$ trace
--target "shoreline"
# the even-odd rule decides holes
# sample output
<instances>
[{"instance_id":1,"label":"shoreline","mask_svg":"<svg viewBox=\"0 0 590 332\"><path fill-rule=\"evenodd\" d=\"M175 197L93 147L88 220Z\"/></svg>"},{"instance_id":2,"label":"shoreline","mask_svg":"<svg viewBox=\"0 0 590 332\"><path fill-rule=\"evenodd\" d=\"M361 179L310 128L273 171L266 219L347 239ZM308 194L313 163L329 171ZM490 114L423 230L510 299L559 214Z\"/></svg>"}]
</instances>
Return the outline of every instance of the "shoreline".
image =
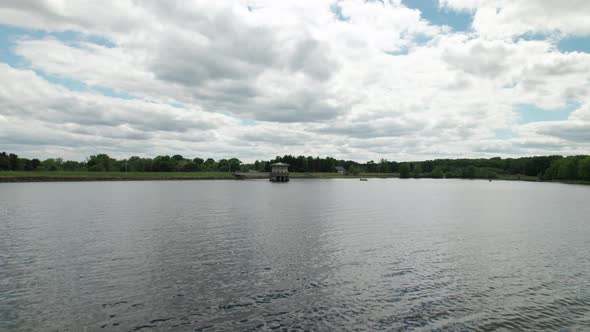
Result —
<instances>
[{"instance_id":1,"label":"shoreline","mask_svg":"<svg viewBox=\"0 0 590 332\"><path fill-rule=\"evenodd\" d=\"M49 172L26 174L26 172L18 172L18 174L11 174L8 172L0 172L0 183L24 183L47 182L98 182L103 181L107 182L116 181L186 181L209 180L260 180L267 179L267 176L253 174L252 176L238 177L228 173L214 172L198 174L200 173L163 173L138 173L126 174L118 172L116 173L96 173L74 172L70 174L67 172L60 172L57 174ZM335 173L291 173L291 180L304 179L340 179L379 178L383 179L388 178L399 178L399 175L395 173L390 174L380 173L366 173L353 176L349 175L342 175ZM547 181L532 177L506 175L491 180L494 181L518 181L548 183L576 184L581 185L590 185L590 181L570 181L566 180L560 181ZM462 179L465 180L490 180L481 178L475 178L473 179ZM408 178L411 179L435 179L423 177L424 178Z\"/></svg>"},{"instance_id":2,"label":"shoreline","mask_svg":"<svg viewBox=\"0 0 590 332\"><path fill-rule=\"evenodd\" d=\"M250 180L268 180L267 176L261 177L257 176L245 177L239 177L233 176L144 176L131 176L127 177L123 176L0 176L0 183L12 183L35 182L96 182L103 181L107 182L116 181L187 181L210 180L235 180L239 181ZM361 177L368 178L400 178L396 176L323 176L301 175L291 176L291 180L306 179L357 179Z\"/></svg>"},{"instance_id":3,"label":"shoreline","mask_svg":"<svg viewBox=\"0 0 590 332\"><path fill-rule=\"evenodd\" d=\"M184 180L188 181L203 180L234 180L233 178L223 177L0 177L0 183L4 183L49 182L99 182L104 181L104 182L127 181L173 181Z\"/></svg>"}]
</instances>

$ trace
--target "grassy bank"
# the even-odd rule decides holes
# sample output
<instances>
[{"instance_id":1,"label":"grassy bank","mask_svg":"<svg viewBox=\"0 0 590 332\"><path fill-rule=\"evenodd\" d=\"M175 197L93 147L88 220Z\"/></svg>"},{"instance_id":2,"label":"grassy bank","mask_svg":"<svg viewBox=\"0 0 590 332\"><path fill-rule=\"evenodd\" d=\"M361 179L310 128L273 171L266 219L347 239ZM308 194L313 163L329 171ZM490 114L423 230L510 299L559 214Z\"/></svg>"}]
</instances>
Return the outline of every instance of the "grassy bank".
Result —
<instances>
[{"instance_id":1,"label":"grassy bank","mask_svg":"<svg viewBox=\"0 0 590 332\"><path fill-rule=\"evenodd\" d=\"M73 171L0 171L0 182L41 182L74 181L123 181L146 180L199 180L222 179L237 179L233 174L226 172L95 172L81 171L77 172ZM336 173L296 173L290 173L291 179L326 179L347 178L351 179L366 178L399 178L399 173L363 173L356 175L343 175ZM537 177L521 175L508 175L500 174L495 180L521 181L544 182L556 182L572 184L590 184L589 181L564 180L562 181L542 181ZM241 179L265 179L268 175L255 173Z\"/></svg>"},{"instance_id":2,"label":"grassy bank","mask_svg":"<svg viewBox=\"0 0 590 332\"><path fill-rule=\"evenodd\" d=\"M4 172L0 172L0 182L16 182L71 181L81 181L134 180L188 180L211 179L235 179L232 174L225 172L131 172L84 172L56 171L26 171L22 172L16 171L8 171Z\"/></svg>"},{"instance_id":3,"label":"grassy bank","mask_svg":"<svg viewBox=\"0 0 590 332\"><path fill-rule=\"evenodd\" d=\"M90 181L145 180L192 180L215 179L237 179L231 173L225 172L113 172L61 171L4 171L0 173L0 182L22 182L67 181ZM336 173L290 173L291 178L295 179L314 178L319 179L342 178L385 178L398 177L398 173L370 173L355 175L343 175ZM269 175L254 173L245 177L245 179L260 178L265 178Z\"/></svg>"}]
</instances>

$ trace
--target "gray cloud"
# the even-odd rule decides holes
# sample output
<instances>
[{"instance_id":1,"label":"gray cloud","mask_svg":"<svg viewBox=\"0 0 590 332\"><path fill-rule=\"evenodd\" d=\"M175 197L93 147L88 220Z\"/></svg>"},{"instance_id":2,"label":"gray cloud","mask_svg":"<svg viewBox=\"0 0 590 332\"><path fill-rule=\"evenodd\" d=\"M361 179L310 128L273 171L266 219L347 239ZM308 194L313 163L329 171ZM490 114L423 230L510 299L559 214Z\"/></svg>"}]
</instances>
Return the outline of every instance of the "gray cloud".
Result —
<instances>
[{"instance_id":1,"label":"gray cloud","mask_svg":"<svg viewBox=\"0 0 590 332\"><path fill-rule=\"evenodd\" d=\"M31 71L18 70L0 63L0 72L3 79L0 88L0 140L3 144L20 145L26 144L59 146L79 149L91 146L103 149L121 145L136 146L141 150L141 145L150 146L153 141L169 140L197 142L207 140L210 136L209 132L219 128L231 121L225 117L188 109L180 109L167 105L139 100L124 100L86 92L74 92L54 85L44 80Z\"/></svg>"},{"instance_id":2,"label":"gray cloud","mask_svg":"<svg viewBox=\"0 0 590 332\"><path fill-rule=\"evenodd\" d=\"M534 33L543 34L557 32L580 35L590 35L590 24L587 19L587 14L590 10L590 2L583 0L565 0L561 1L543 0L497 1L467 0L440 0L441 6L456 10L467 10L474 13L473 26L477 32L487 38L504 38L516 36L528 33Z\"/></svg>"},{"instance_id":3,"label":"gray cloud","mask_svg":"<svg viewBox=\"0 0 590 332\"><path fill-rule=\"evenodd\" d=\"M335 154L348 159L394 157L403 160L433 156L487 155L493 151L575 151L588 146L585 113L576 111L568 121L523 126L518 123L513 105L530 103L544 109L554 109L573 101L587 108L590 89L590 55L579 52L561 53L554 43L567 32L553 33L544 40L528 40L518 37L522 32L546 31L530 13L546 10L566 14L545 17L551 30L584 31L586 25L570 0L559 6L543 0L493 2L502 8L497 11L478 0L444 0L442 6L474 4L476 31L458 33L426 22L417 10L410 10L399 2L341 1L341 9L348 21L340 21L330 10L331 0L277 2L264 0L216 1L132 1L68 2L32 0L7 0L0 9L0 23L49 31L73 31L75 36L71 41L64 33L37 40L35 34L17 39L15 53L24 59L17 68L0 63L0 143L31 151L79 155L99 149L117 154L178 152L189 155L271 157L279 153ZM496 130L517 131L522 140L496 139ZM408 55L391 56L383 52L409 47ZM104 91L115 91L134 98L130 100L110 96ZM418 35L431 38L428 43L416 43ZM94 43L102 38L113 42L107 46ZM509 23L523 21L522 27ZM575 3L581 10L587 5Z\"/></svg>"},{"instance_id":4,"label":"gray cloud","mask_svg":"<svg viewBox=\"0 0 590 332\"><path fill-rule=\"evenodd\" d=\"M537 127L536 132L540 134L559 138L573 142L583 143L590 144L590 122L580 122L566 121L564 122L548 123Z\"/></svg>"},{"instance_id":5,"label":"gray cloud","mask_svg":"<svg viewBox=\"0 0 590 332\"><path fill-rule=\"evenodd\" d=\"M505 72L510 66L509 57L515 52L502 42L492 42L474 41L469 43L467 49L462 50L450 49L445 50L442 56L443 60L452 66L471 74L483 77L488 77L492 78Z\"/></svg>"},{"instance_id":6,"label":"gray cloud","mask_svg":"<svg viewBox=\"0 0 590 332\"><path fill-rule=\"evenodd\" d=\"M184 109L177 109L172 106L136 100L122 100L89 93L73 92L53 85L40 78L32 72L16 70L6 65L0 64L0 71L6 80L14 81L14 84L4 84L4 88L0 90L0 107L2 107L2 114L20 118L29 117L51 123L72 123L81 125L114 127L124 125L142 131L162 131L185 132L191 130L205 130L217 128L218 123L204 118L206 114Z\"/></svg>"},{"instance_id":7,"label":"gray cloud","mask_svg":"<svg viewBox=\"0 0 590 332\"><path fill-rule=\"evenodd\" d=\"M18 44L17 52L31 61L32 65L41 70L67 78L82 79L91 85L128 91L135 95L148 95L150 99L163 100L172 98L175 102L196 104L212 112L228 112L262 120L281 122L297 122L320 121L332 118L346 111L346 104L326 101L336 100L341 92L335 89L332 80L341 67L328 43L319 40L305 28L292 31L280 26L260 24L254 21L245 6L221 2L208 6L201 3L189 4L179 1L173 5L147 0L139 13L158 20L166 29L152 29L134 24L129 35L112 35L119 45L115 49L85 44L67 46L55 40L37 41L23 41ZM283 91L277 91L276 84L284 85ZM150 33L149 42L140 36ZM40 48L52 48L49 52L40 52ZM119 69L114 71L112 63Z\"/></svg>"},{"instance_id":8,"label":"gray cloud","mask_svg":"<svg viewBox=\"0 0 590 332\"><path fill-rule=\"evenodd\" d=\"M213 34L213 27L208 27L212 30L209 36L202 36L206 40L201 41L193 36L180 36L170 35L157 45L155 54L151 60L148 69L154 73L157 78L191 87L198 87L209 80L242 79L259 75L268 67L273 65L274 60L272 35L267 31L259 29L254 29L242 26L243 31L237 32L238 28L232 29L224 35ZM243 38L243 34L256 36L255 40ZM248 43L253 40L254 44Z\"/></svg>"},{"instance_id":9,"label":"gray cloud","mask_svg":"<svg viewBox=\"0 0 590 332\"><path fill-rule=\"evenodd\" d=\"M370 138L389 137L397 137L417 134L420 130L424 129L427 124L426 121L407 119L396 119L392 120L379 120L372 122L355 122L342 124L326 125L318 129L318 132L326 134L333 134L366 139Z\"/></svg>"},{"instance_id":10,"label":"gray cloud","mask_svg":"<svg viewBox=\"0 0 590 332\"><path fill-rule=\"evenodd\" d=\"M331 57L330 50L326 44L323 44L307 35L305 39L299 40L294 48L295 50L292 54L288 55L289 67L293 72L302 72L317 80L322 81L328 80L334 72L338 70L338 64L333 61Z\"/></svg>"},{"instance_id":11,"label":"gray cloud","mask_svg":"<svg viewBox=\"0 0 590 332\"><path fill-rule=\"evenodd\" d=\"M253 144L262 143L271 144L279 146L298 146L305 145L306 139L310 138L303 135L299 135L286 132L287 133L276 133L258 132L256 133L245 133L237 137L239 144L251 145Z\"/></svg>"}]
</instances>

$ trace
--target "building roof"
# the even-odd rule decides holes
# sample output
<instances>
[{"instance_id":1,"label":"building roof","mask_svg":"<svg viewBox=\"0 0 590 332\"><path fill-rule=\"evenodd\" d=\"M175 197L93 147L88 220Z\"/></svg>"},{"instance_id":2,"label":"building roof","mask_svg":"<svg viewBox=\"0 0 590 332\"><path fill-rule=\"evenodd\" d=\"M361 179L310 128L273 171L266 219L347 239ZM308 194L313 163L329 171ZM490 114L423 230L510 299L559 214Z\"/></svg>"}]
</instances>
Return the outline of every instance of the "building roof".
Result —
<instances>
[{"instance_id":1,"label":"building roof","mask_svg":"<svg viewBox=\"0 0 590 332\"><path fill-rule=\"evenodd\" d=\"M341 166L337 166L334 168L338 171L345 171L345 168Z\"/></svg>"},{"instance_id":2,"label":"building roof","mask_svg":"<svg viewBox=\"0 0 590 332\"><path fill-rule=\"evenodd\" d=\"M271 167L276 166L282 166L287 167L291 165L284 163L279 163L281 162L277 163L271 164Z\"/></svg>"}]
</instances>

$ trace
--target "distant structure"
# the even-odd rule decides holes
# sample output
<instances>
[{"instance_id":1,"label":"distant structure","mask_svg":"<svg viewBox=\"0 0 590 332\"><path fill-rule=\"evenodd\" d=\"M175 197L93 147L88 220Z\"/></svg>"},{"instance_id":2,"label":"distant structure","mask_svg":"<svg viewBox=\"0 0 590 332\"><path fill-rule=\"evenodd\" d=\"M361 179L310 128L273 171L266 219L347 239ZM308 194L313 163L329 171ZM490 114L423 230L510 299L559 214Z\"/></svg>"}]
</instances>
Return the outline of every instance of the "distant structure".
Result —
<instances>
[{"instance_id":1,"label":"distant structure","mask_svg":"<svg viewBox=\"0 0 590 332\"><path fill-rule=\"evenodd\" d=\"M288 167L291 165L284 163L273 163L275 164L271 164L271 166L270 181L275 182L288 182L289 180L289 174Z\"/></svg>"},{"instance_id":2,"label":"distant structure","mask_svg":"<svg viewBox=\"0 0 590 332\"><path fill-rule=\"evenodd\" d=\"M338 174L342 174L342 175L346 174L346 169L344 167L340 166L336 166L335 168Z\"/></svg>"}]
</instances>

